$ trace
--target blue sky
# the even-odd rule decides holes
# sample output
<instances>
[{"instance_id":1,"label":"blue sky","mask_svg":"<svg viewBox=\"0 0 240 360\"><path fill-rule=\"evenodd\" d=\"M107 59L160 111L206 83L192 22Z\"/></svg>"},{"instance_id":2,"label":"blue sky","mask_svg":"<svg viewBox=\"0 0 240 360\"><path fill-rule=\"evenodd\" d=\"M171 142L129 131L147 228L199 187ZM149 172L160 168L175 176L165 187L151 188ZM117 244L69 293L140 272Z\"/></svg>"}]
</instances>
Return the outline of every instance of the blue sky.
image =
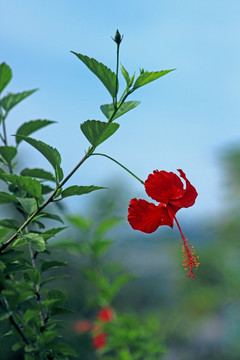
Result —
<instances>
[{"instance_id":1,"label":"blue sky","mask_svg":"<svg viewBox=\"0 0 240 360\"><path fill-rule=\"evenodd\" d=\"M1 43L0 62L5 61L12 67L14 77L7 91L17 92L35 88L41 89L17 107L9 117L8 132L13 135L22 122L39 118L55 120L59 123L40 131L34 136L58 148L62 156L63 165L66 175L83 155L89 144L79 130L79 124L88 119L105 120L98 106L111 101L108 93L98 80L70 51L80 52L96 59L115 69L115 45L111 39L117 28L124 36L121 51L121 62L131 74L140 68L151 71L176 68L177 70L135 92L130 100L141 100L140 106L119 119L120 129L110 140L100 146L99 150L119 160L144 180L154 169L172 171L182 168L198 191L199 196L195 206L190 210L183 210L184 217L220 215L223 210L227 193L222 190L226 176L219 162L221 151L239 142L240 39L240 1L151 0L147 2L122 0L118 2L109 1L17 0L2 0L0 4L1 21L0 26L0 39ZM142 186L117 166L103 158L92 157L74 176L68 185L110 185L112 180L116 179L128 186L129 197L144 196ZM48 166L47 162L26 144L22 144L23 163L27 166ZM88 196L69 200L69 210L82 211L88 200Z\"/></svg>"}]
</instances>

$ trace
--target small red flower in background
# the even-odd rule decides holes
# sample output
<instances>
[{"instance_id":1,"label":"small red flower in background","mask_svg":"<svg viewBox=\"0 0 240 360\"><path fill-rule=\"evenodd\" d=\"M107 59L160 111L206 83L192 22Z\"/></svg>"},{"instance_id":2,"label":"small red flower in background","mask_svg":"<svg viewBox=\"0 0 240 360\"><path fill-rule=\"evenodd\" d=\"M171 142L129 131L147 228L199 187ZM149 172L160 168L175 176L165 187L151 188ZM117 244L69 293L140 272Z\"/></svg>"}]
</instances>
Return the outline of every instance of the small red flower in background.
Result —
<instances>
[{"instance_id":1,"label":"small red flower in background","mask_svg":"<svg viewBox=\"0 0 240 360\"><path fill-rule=\"evenodd\" d=\"M85 320L80 320L76 321L73 325L75 332L81 333L92 332L92 343L93 347L97 350L99 350L106 346L107 342L107 334L103 331L104 325L104 323L107 323L113 320L114 316L114 311L110 306L106 306L101 308L97 315L97 318L99 322L95 323L91 321Z\"/></svg>"},{"instance_id":2,"label":"small red flower in background","mask_svg":"<svg viewBox=\"0 0 240 360\"><path fill-rule=\"evenodd\" d=\"M91 331L93 328L93 323L91 321L85 320L79 320L74 323L73 327L76 332L83 333Z\"/></svg>"},{"instance_id":3,"label":"small red flower in background","mask_svg":"<svg viewBox=\"0 0 240 360\"><path fill-rule=\"evenodd\" d=\"M104 322L108 322L112 320L113 320L114 313L112 308L108 306L103 307L100 311L99 310L98 316L97 316L100 321Z\"/></svg>"},{"instance_id":4,"label":"small red flower in background","mask_svg":"<svg viewBox=\"0 0 240 360\"><path fill-rule=\"evenodd\" d=\"M93 336L93 342L92 340L93 346L96 350L99 350L106 346L107 341L106 336L106 334L104 333L98 333Z\"/></svg>"},{"instance_id":5,"label":"small red flower in background","mask_svg":"<svg viewBox=\"0 0 240 360\"><path fill-rule=\"evenodd\" d=\"M156 170L148 176L148 178L145 182L145 188L146 192L151 198L159 203L159 206L142 199L138 200L135 198L130 201L128 212L128 220L133 229L147 233L151 233L157 230L159 226L165 225L173 227L174 221L175 220L180 232L183 242L183 247L182 251L184 260L183 265L185 269L190 271L187 275L188 278L195 277L193 273L193 267L197 268L199 264L198 259L192 246L188 243L183 234L179 224L175 216L178 210L192 206L195 202L197 195L198 195L196 190L186 177L185 173L180 169L178 169L180 176L178 176L172 172L160 171ZM185 190L180 177L186 182L186 186Z\"/></svg>"}]
</instances>

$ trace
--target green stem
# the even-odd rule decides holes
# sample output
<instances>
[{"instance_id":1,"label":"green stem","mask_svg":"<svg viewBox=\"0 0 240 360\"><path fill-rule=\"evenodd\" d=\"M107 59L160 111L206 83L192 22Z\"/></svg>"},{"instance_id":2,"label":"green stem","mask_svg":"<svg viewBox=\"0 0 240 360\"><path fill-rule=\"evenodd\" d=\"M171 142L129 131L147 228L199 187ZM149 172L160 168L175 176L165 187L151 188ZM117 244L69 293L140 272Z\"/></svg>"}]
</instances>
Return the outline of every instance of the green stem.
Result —
<instances>
[{"instance_id":1,"label":"green stem","mask_svg":"<svg viewBox=\"0 0 240 360\"><path fill-rule=\"evenodd\" d=\"M117 56L116 71L116 79L115 90L114 105L115 111L117 108L117 99L118 83L118 78L119 62L119 52L120 44L117 44Z\"/></svg>"},{"instance_id":2,"label":"green stem","mask_svg":"<svg viewBox=\"0 0 240 360\"><path fill-rule=\"evenodd\" d=\"M7 136L6 129L5 120L7 116L7 112L3 117L2 120L3 134L2 139L3 137L3 141L6 147L8 145L7 140Z\"/></svg>"},{"instance_id":3,"label":"green stem","mask_svg":"<svg viewBox=\"0 0 240 360\"><path fill-rule=\"evenodd\" d=\"M116 163L129 173L134 177L142 184L144 185L144 181L143 181L127 168L119 162L113 158L105 154L99 153L93 153L90 155L97 155L105 157L111 160Z\"/></svg>"},{"instance_id":4,"label":"green stem","mask_svg":"<svg viewBox=\"0 0 240 360\"><path fill-rule=\"evenodd\" d=\"M50 196L43 204L43 205L39 207L36 211L29 216L29 217L16 232L10 239L8 239L6 243L2 244L1 248L0 249L0 254L17 238L22 231L34 218L41 211L51 202L53 201L54 197L59 189L64 185L83 163L92 153L92 152L96 149L92 146L85 155L80 161L74 168L64 179L55 189Z\"/></svg>"}]
</instances>

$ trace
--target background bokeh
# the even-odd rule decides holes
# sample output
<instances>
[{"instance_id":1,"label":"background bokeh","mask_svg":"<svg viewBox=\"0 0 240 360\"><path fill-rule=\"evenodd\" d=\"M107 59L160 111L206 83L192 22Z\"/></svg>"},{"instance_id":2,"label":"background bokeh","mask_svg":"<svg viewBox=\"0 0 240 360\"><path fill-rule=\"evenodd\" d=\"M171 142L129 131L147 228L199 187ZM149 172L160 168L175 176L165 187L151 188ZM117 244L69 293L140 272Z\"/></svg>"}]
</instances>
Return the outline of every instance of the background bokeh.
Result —
<instances>
[{"instance_id":1,"label":"background bokeh","mask_svg":"<svg viewBox=\"0 0 240 360\"><path fill-rule=\"evenodd\" d=\"M144 197L142 186L116 165L103 158L92 157L74 176L68 184L107 186L112 189L97 196L93 193L85 197L69 199L64 203L69 212L99 220L111 213L123 217L123 224L111 233L116 243L104 261L119 262L137 278L122 290L114 305L121 312L133 312L146 317L153 316L159 319L161 335L169 350L163 360L239 359L240 313L239 255L240 213L239 200L240 170L239 129L240 39L240 1L150 1L146 2L132 1L59 1L1 0L0 5L1 18L0 27L1 47L0 62L5 61L12 67L14 76L8 90L14 92L37 88L41 89L15 108L8 120L8 133L13 134L24 121L41 118L55 120L59 123L38 132L35 137L59 149L62 156L65 174L71 170L83 155L89 144L79 130L79 124L88 119L105 120L98 106L111 101L104 87L69 50L79 52L95 58L115 70L115 45L111 39L117 28L124 36L121 51L121 62L131 74L142 66L145 70L178 69L155 82L138 90L130 100L141 100L140 106L119 119L121 129L98 149L120 161L144 180L153 169L172 171L181 167L200 194L195 205L189 209L182 209L178 216L187 237L191 239L200 256L200 264L197 281L186 281L182 270L178 232L170 229L160 229L151 236L135 232L128 226L126 219L128 202L133 197ZM68 305L75 310L80 318L86 315L84 311L88 289L78 274L82 264L79 258L69 256L71 281L62 283L69 295ZM26 144L22 144L20 165L48 167L47 162ZM77 334L68 338L81 353L81 338ZM66 337L71 333L71 318L66 324Z\"/></svg>"}]
</instances>

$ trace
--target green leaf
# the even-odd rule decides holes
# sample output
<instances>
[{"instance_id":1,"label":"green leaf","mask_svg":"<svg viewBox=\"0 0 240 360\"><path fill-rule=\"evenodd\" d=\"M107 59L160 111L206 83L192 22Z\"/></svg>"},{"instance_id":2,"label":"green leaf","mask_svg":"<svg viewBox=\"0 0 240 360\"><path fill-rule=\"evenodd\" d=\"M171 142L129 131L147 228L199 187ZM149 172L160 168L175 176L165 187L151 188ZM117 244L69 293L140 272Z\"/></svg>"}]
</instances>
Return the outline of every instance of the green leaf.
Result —
<instances>
[{"instance_id":1,"label":"green leaf","mask_svg":"<svg viewBox=\"0 0 240 360\"><path fill-rule=\"evenodd\" d=\"M44 239L40 234L34 233L30 233L22 235L30 244L33 249L38 252L42 252L42 251L46 250L46 245Z\"/></svg>"},{"instance_id":2,"label":"green leaf","mask_svg":"<svg viewBox=\"0 0 240 360\"><path fill-rule=\"evenodd\" d=\"M93 73L97 76L107 89L113 98L117 95L118 89L118 83L117 86L117 92L116 89L116 84L117 78L115 73L106 66L104 64L100 63L96 60L85 55L80 54L72 51L72 53L76 55Z\"/></svg>"},{"instance_id":3,"label":"green leaf","mask_svg":"<svg viewBox=\"0 0 240 360\"><path fill-rule=\"evenodd\" d=\"M7 163L10 163L12 159L16 156L17 152L17 149L15 147L11 146L0 146L0 154L4 159Z\"/></svg>"},{"instance_id":4,"label":"green leaf","mask_svg":"<svg viewBox=\"0 0 240 360\"><path fill-rule=\"evenodd\" d=\"M38 310L32 309L27 309L25 313L24 314L23 318L23 322L25 325L31 320L39 315L39 310L37 309Z\"/></svg>"},{"instance_id":5,"label":"green leaf","mask_svg":"<svg viewBox=\"0 0 240 360\"><path fill-rule=\"evenodd\" d=\"M49 348L55 353L53 354L58 354L67 356L78 357L78 355L76 353L70 346L63 343L57 342L53 342L48 344Z\"/></svg>"},{"instance_id":6,"label":"green leaf","mask_svg":"<svg viewBox=\"0 0 240 360\"><path fill-rule=\"evenodd\" d=\"M4 62L0 64L0 94L12 79L12 71L10 67Z\"/></svg>"},{"instance_id":7,"label":"green leaf","mask_svg":"<svg viewBox=\"0 0 240 360\"><path fill-rule=\"evenodd\" d=\"M82 131L85 136L94 147L96 147L116 132L119 127L119 124L115 123L110 123L93 120L87 120L80 126Z\"/></svg>"},{"instance_id":8,"label":"green leaf","mask_svg":"<svg viewBox=\"0 0 240 360\"><path fill-rule=\"evenodd\" d=\"M117 218L107 218L107 219L102 221L97 228L96 233L101 236L102 235L106 232L108 231L120 223L122 220L123 219L119 218L115 217Z\"/></svg>"},{"instance_id":9,"label":"green leaf","mask_svg":"<svg viewBox=\"0 0 240 360\"><path fill-rule=\"evenodd\" d=\"M19 201L24 209L28 214L32 214L33 212L37 210L38 206L37 205L37 201L33 198L18 198Z\"/></svg>"},{"instance_id":10,"label":"green leaf","mask_svg":"<svg viewBox=\"0 0 240 360\"><path fill-rule=\"evenodd\" d=\"M0 204L8 203L12 203L16 204L18 201L18 199L14 196L8 193L4 192L0 192Z\"/></svg>"},{"instance_id":11,"label":"green leaf","mask_svg":"<svg viewBox=\"0 0 240 360\"><path fill-rule=\"evenodd\" d=\"M6 182L5 178L4 177L5 173L6 174L3 170L3 169L0 168L0 179L1 179Z\"/></svg>"},{"instance_id":12,"label":"green leaf","mask_svg":"<svg viewBox=\"0 0 240 360\"><path fill-rule=\"evenodd\" d=\"M27 272L29 273L27 274L29 278L35 285L39 284L41 280L41 276L40 272L36 269L33 269Z\"/></svg>"},{"instance_id":13,"label":"green leaf","mask_svg":"<svg viewBox=\"0 0 240 360\"><path fill-rule=\"evenodd\" d=\"M127 87L130 87L130 78L129 74L125 68L124 68L122 64L121 65L121 71L126 81L127 85Z\"/></svg>"},{"instance_id":14,"label":"green leaf","mask_svg":"<svg viewBox=\"0 0 240 360\"><path fill-rule=\"evenodd\" d=\"M10 110L16 105L27 97L34 93L37 89L33 89L35 90L26 91L19 93L15 93L17 94L10 93L3 98L1 100L1 106L5 109L3 110L8 111Z\"/></svg>"},{"instance_id":15,"label":"green leaf","mask_svg":"<svg viewBox=\"0 0 240 360\"><path fill-rule=\"evenodd\" d=\"M112 298L113 298L119 290L122 287L126 284L134 279L134 276L129 274L122 274L117 277L111 285L109 289L109 295L110 293Z\"/></svg>"},{"instance_id":16,"label":"green leaf","mask_svg":"<svg viewBox=\"0 0 240 360\"><path fill-rule=\"evenodd\" d=\"M68 216L66 217L68 221L79 229L81 230L85 230L89 229L92 225L92 220L90 219L85 219L79 216Z\"/></svg>"},{"instance_id":17,"label":"green leaf","mask_svg":"<svg viewBox=\"0 0 240 360\"><path fill-rule=\"evenodd\" d=\"M63 173L61 167L60 168L61 161L61 157L58 151L58 150L43 142L29 137L26 137L22 135L17 135L17 137L19 137L27 142L38 150L49 162L53 167L55 171L57 182L61 181L63 177Z\"/></svg>"},{"instance_id":18,"label":"green leaf","mask_svg":"<svg viewBox=\"0 0 240 360\"><path fill-rule=\"evenodd\" d=\"M27 122L26 122L19 127L16 133L16 136L19 135L27 136L40 129L55 122L56 121L47 120L43 119L45 120L37 119L39 120L34 120ZM19 144L23 139L19 137L16 137L16 143Z\"/></svg>"},{"instance_id":19,"label":"green leaf","mask_svg":"<svg viewBox=\"0 0 240 360\"><path fill-rule=\"evenodd\" d=\"M131 110L140 104L140 102L138 101L130 101L128 102L124 102L117 111L113 119L114 120L127 112ZM109 119L112 114L114 110L114 108L113 104L103 104L105 105L101 105L100 108L104 115Z\"/></svg>"},{"instance_id":20,"label":"green leaf","mask_svg":"<svg viewBox=\"0 0 240 360\"><path fill-rule=\"evenodd\" d=\"M68 263L67 262L53 261L44 261L41 266L41 271L43 272L54 268L54 269L64 266L68 266Z\"/></svg>"},{"instance_id":21,"label":"green leaf","mask_svg":"<svg viewBox=\"0 0 240 360\"><path fill-rule=\"evenodd\" d=\"M23 176L21 175L19 176L15 174L14 175L10 174L5 174L4 177L7 181L17 186L18 186L32 196L37 199L39 199L41 196L41 183L37 180L27 176Z\"/></svg>"},{"instance_id":22,"label":"green leaf","mask_svg":"<svg viewBox=\"0 0 240 360\"><path fill-rule=\"evenodd\" d=\"M45 330L44 332L39 334L38 337L39 344L42 345L46 344L53 340L58 334L59 333L55 330Z\"/></svg>"},{"instance_id":23,"label":"green leaf","mask_svg":"<svg viewBox=\"0 0 240 360\"><path fill-rule=\"evenodd\" d=\"M52 173L39 168L34 168L32 169L26 168L21 171L21 175L26 176L28 176L50 181L55 182L55 179Z\"/></svg>"},{"instance_id":24,"label":"green leaf","mask_svg":"<svg viewBox=\"0 0 240 360\"><path fill-rule=\"evenodd\" d=\"M113 243L113 241L111 240L100 240L102 241L97 241L97 242L93 244L92 249L95 256L102 256L109 248Z\"/></svg>"},{"instance_id":25,"label":"green leaf","mask_svg":"<svg viewBox=\"0 0 240 360\"><path fill-rule=\"evenodd\" d=\"M12 346L12 350L15 351L16 351L24 347L25 346L25 342L21 341L20 341L16 343Z\"/></svg>"},{"instance_id":26,"label":"green leaf","mask_svg":"<svg viewBox=\"0 0 240 360\"><path fill-rule=\"evenodd\" d=\"M89 193L93 191L99 190L101 189L105 189L107 188L96 186L92 186L94 185L88 186L81 186L73 185L75 186L71 186L64 190L63 190L62 194L62 198L64 198L75 195L81 195Z\"/></svg>"},{"instance_id":27,"label":"green leaf","mask_svg":"<svg viewBox=\"0 0 240 360\"><path fill-rule=\"evenodd\" d=\"M136 80L134 84L133 89L135 90L140 87L149 83L161 77L174 70L176 69L171 69L169 70L165 70L153 72L144 71Z\"/></svg>"}]
</instances>

